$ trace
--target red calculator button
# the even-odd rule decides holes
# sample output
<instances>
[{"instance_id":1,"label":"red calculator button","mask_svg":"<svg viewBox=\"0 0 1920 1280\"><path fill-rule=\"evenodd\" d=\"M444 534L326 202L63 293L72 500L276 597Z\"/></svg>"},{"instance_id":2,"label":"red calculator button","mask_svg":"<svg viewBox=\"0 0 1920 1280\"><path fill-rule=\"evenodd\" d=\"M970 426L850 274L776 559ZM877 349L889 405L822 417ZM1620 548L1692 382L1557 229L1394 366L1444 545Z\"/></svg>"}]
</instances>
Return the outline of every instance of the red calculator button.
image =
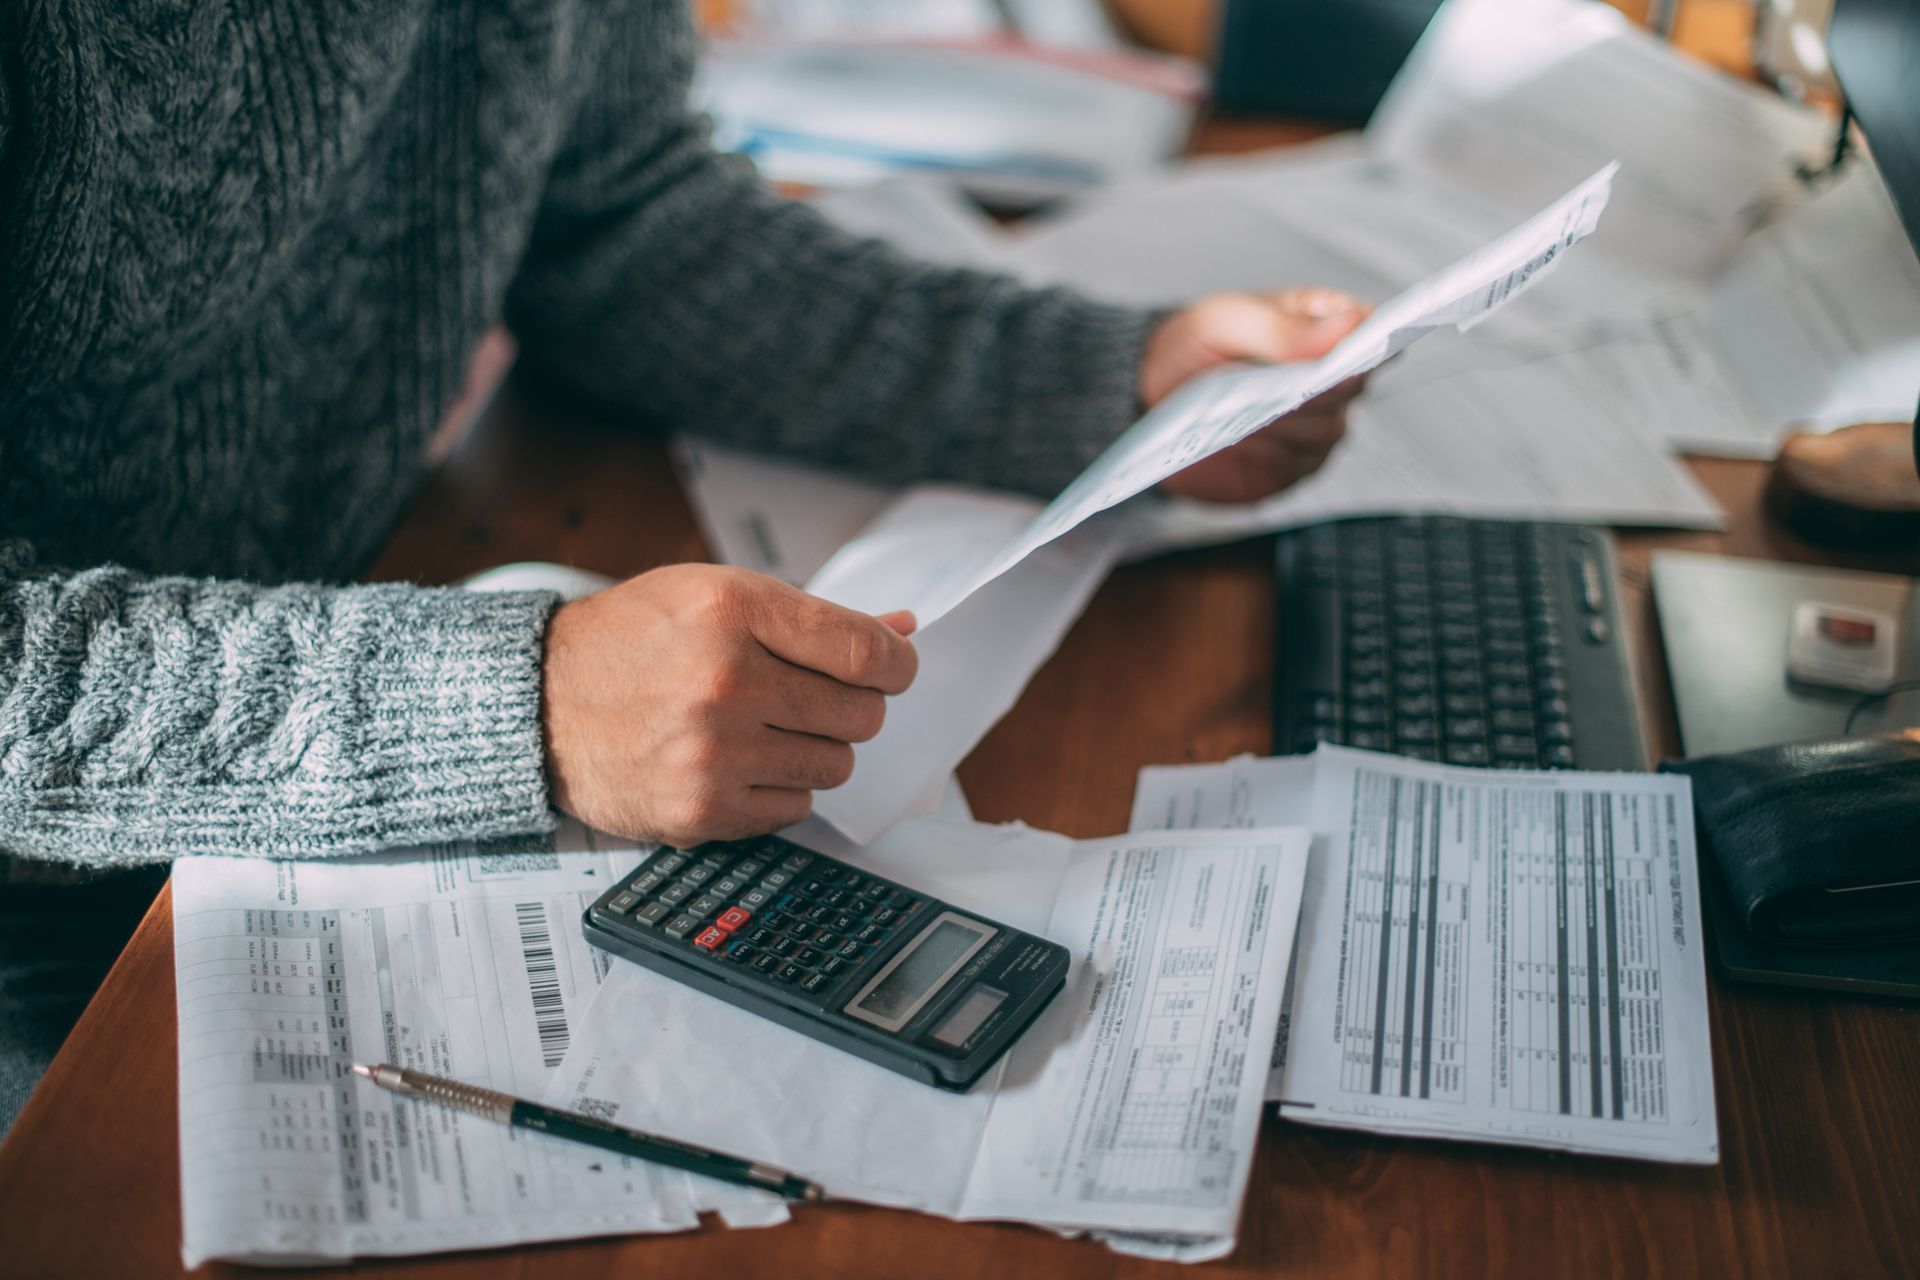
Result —
<instances>
[{"instance_id":1,"label":"red calculator button","mask_svg":"<svg viewBox=\"0 0 1920 1280\"><path fill-rule=\"evenodd\" d=\"M716 926L710 926L695 938L695 945L704 949L713 950L726 940L728 936L726 932Z\"/></svg>"},{"instance_id":2,"label":"red calculator button","mask_svg":"<svg viewBox=\"0 0 1920 1280\"><path fill-rule=\"evenodd\" d=\"M740 907L736 906L729 908L713 921L716 928L727 932L732 932L744 926L751 918L751 913Z\"/></svg>"}]
</instances>

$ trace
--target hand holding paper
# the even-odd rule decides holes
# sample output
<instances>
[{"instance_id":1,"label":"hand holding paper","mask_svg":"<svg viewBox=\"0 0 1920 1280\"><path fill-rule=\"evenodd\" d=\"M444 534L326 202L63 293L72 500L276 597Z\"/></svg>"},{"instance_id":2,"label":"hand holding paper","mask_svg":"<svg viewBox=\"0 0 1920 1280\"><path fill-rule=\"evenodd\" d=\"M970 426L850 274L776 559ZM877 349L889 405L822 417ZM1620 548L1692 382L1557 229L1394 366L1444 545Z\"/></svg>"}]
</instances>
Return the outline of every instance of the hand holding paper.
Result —
<instances>
[{"instance_id":1,"label":"hand holding paper","mask_svg":"<svg viewBox=\"0 0 1920 1280\"><path fill-rule=\"evenodd\" d=\"M1233 444L1340 383L1373 368L1429 331L1443 327L1470 328L1527 288L1597 225L1617 166L1609 165L1532 219L1391 299L1320 360L1308 363L1230 368L1187 382L1129 429L1018 535L976 569L952 573L919 604L920 625L930 626L962 601L1049 542L1104 511Z\"/></svg>"}]
</instances>

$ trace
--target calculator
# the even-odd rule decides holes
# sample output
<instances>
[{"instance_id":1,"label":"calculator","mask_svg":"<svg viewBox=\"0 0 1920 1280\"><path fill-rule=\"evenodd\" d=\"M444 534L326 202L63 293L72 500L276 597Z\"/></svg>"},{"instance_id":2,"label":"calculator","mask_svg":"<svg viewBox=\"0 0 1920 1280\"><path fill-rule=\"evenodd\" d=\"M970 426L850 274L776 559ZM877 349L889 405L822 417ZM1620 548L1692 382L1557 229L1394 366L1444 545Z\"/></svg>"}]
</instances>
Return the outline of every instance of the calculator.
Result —
<instances>
[{"instance_id":1,"label":"calculator","mask_svg":"<svg viewBox=\"0 0 1920 1280\"><path fill-rule=\"evenodd\" d=\"M583 913L584 933L593 944L828 1044L934 1086L957 1091L969 1088L1038 1016L1064 984L1070 957L1064 948L773 836L680 849L662 848Z\"/></svg>"}]
</instances>

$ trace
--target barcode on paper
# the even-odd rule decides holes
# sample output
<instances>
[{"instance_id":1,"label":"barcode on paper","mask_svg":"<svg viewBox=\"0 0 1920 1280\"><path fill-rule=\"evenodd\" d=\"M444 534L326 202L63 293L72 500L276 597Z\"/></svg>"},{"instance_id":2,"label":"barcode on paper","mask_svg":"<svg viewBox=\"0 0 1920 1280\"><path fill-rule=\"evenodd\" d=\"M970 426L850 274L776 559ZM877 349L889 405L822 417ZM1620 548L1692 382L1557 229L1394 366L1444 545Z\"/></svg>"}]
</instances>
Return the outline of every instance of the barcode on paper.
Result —
<instances>
[{"instance_id":1,"label":"barcode on paper","mask_svg":"<svg viewBox=\"0 0 1920 1280\"><path fill-rule=\"evenodd\" d=\"M534 1018L544 1064L550 1068L557 1067L564 1057L570 1042L570 1033L559 980L545 904L537 901L516 904L515 910Z\"/></svg>"}]
</instances>

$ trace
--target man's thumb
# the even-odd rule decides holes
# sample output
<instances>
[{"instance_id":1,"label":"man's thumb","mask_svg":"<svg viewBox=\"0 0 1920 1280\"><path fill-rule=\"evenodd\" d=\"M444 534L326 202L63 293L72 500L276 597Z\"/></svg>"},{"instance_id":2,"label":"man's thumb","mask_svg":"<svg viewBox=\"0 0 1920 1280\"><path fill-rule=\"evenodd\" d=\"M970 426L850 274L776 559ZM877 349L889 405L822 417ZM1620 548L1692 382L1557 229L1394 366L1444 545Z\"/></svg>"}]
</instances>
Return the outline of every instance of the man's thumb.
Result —
<instances>
[{"instance_id":1,"label":"man's thumb","mask_svg":"<svg viewBox=\"0 0 1920 1280\"><path fill-rule=\"evenodd\" d=\"M912 612L905 610L898 610L882 615L877 615L877 619L903 637L911 636L917 630L917 622Z\"/></svg>"}]
</instances>

